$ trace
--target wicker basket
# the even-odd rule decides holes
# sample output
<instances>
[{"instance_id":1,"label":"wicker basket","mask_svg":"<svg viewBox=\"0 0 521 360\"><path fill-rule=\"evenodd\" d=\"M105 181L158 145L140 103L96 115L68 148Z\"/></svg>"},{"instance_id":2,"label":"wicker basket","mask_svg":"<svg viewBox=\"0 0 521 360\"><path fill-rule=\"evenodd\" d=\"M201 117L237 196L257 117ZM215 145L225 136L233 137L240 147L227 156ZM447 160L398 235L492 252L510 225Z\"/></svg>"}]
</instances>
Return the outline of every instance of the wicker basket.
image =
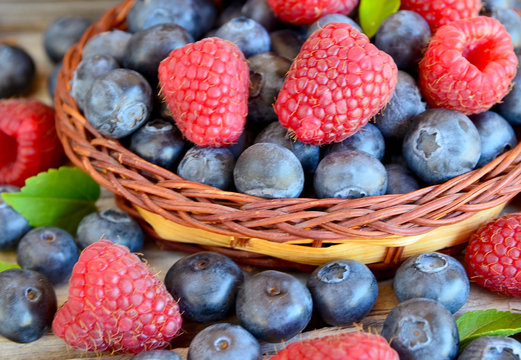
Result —
<instances>
[{"instance_id":1,"label":"wicker basket","mask_svg":"<svg viewBox=\"0 0 521 360\"><path fill-rule=\"evenodd\" d=\"M470 233L482 223L498 215L506 203L521 190L521 144L482 168L466 173L443 184L427 187L408 194L375 196L358 199L321 199L303 198L270 200L233 192L224 191L198 183L183 180L174 173L147 162L126 149L116 140L105 138L90 126L69 94L69 81L80 60L85 42L95 34L115 28L125 29L125 18L133 0L126 0L110 10L87 30L82 39L65 56L55 95L58 133L68 156L73 163L90 174L95 181L115 194L119 205L137 217L159 245L167 249L190 251L209 249L220 251L233 257L238 262L271 267L294 267L307 270L327 261L340 258L351 258L368 264L378 276L388 276L405 257L425 251L458 251L463 247Z\"/></svg>"}]
</instances>

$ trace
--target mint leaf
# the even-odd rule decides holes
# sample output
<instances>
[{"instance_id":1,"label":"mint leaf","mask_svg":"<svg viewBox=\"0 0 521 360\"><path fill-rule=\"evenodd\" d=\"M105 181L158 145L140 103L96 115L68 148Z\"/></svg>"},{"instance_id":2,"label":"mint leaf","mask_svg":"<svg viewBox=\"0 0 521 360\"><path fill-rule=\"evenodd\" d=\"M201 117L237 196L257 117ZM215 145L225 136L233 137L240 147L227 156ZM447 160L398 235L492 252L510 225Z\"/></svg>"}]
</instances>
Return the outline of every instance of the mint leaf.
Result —
<instances>
[{"instance_id":1,"label":"mint leaf","mask_svg":"<svg viewBox=\"0 0 521 360\"><path fill-rule=\"evenodd\" d=\"M0 261L0 272L13 268L20 268L20 266L13 264L7 263Z\"/></svg>"},{"instance_id":2,"label":"mint leaf","mask_svg":"<svg viewBox=\"0 0 521 360\"><path fill-rule=\"evenodd\" d=\"M12 193L3 193L2 198L17 211L24 216L32 227L53 226L66 230L74 236L78 225L82 218L88 214L97 211L95 203L100 195L100 187L88 174L75 167L61 167L57 169L52 169L27 179L25 185L20 192Z\"/></svg>"},{"instance_id":3,"label":"mint leaf","mask_svg":"<svg viewBox=\"0 0 521 360\"><path fill-rule=\"evenodd\" d=\"M361 0L359 6L359 19L361 27L365 34L370 38L375 35L381 23L390 15L396 12L400 7L400 0Z\"/></svg>"},{"instance_id":4,"label":"mint leaf","mask_svg":"<svg viewBox=\"0 0 521 360\"><path fill-rule=\"evenodd\" d=\"M468 312L459 317L456 321L460 337L460 348L464 348L469 342L479 337L486 336L509 336L521 332L521 313L513 313L509 311L498 311L494 308L489 310L479 310Z\"/></svg>"}]
</instances>

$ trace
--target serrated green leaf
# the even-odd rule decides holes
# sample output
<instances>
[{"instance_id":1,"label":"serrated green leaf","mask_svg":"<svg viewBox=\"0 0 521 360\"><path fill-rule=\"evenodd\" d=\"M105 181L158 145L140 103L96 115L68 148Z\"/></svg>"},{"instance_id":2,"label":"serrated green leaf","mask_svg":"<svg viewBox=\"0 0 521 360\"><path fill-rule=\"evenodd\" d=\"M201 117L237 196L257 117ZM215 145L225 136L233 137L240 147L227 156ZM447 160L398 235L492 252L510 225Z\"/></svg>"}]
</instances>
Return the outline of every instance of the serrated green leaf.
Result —
<instances>
[{"instance_id":1,"label":"serrated green leaf","mask_svg":"<svg viewBox=\"0 0 521 360\"><path fill-rule=\"evenodd\" d=\"M509 311L498 311L494 308L489 310L478 310L466 313L459 317L456 321L460 337L460 347L463 348L471 341L479 337L486 336L509 336L521 332L521 313L513 313Z\"/></svg>"},{"instance_id":2,"label":"serrated green leaf","mask_svg":"<svg viewBox=\"0 0 521 360\"><path fill-rule=\"evenodd\" d=\"M359 19L362 30L369 38L373 37L376 33L381 23L390 15L396 12L400 7L400 0L361 0L359 6Z\"/></svg>"},{"instance_id":3,"label":"serrated green leaf","mask_svg":"<svg viewBox=\"0 0 521 360\"><path fill-rule=\"evenodd\" d=\"M20 268L20 266L16 264L12 264L0 261L0 272L13 268Z\"/></svg>"},{"instance_id":4,"label":"serrated green leaf","mask_svg":"<svg viewBox=\"0 0 521 360\"><path fill-rule=\"evenodd\" d=\"M97 211L95 203L100 195L100 187L88 174L75 167L61 167L57 169L52 169L27 179L25 185L20 192L1 194L4 200L27 219L30 225L34 227L45 226L53 226L61 228L75 236L77 227L82 218L90 213Z\"/></svg>"}]
</instances>

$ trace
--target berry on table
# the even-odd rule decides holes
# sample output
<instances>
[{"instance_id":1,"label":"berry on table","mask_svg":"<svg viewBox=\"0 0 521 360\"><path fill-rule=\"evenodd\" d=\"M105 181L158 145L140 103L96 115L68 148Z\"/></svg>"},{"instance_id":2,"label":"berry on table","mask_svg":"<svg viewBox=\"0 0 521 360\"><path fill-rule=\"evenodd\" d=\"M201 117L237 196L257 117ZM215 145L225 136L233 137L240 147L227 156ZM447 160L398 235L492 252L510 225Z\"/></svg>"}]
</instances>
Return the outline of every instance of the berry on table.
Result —
<instances>
[{"instance_id":1,"label":"berry on table","mask_svg":"<svg viewBox=\"0 0 521 360\"><path fill-rule=\"evenodd\" d=\"M0 64L3 64L0 68L0 98L10 98L10 97L22 95L28 92L33 84L36 73L36 67L33 59L29 53L24 49L18 46L0 43Z\"/></svg>"},{"instance_id":2,"label":"berry on table","mask_svg":"<svg viewBox=\"0 0 521 360\"><path fill-rule=\"evenodd\" d=\"M521 358L521 343L513 338L500 336L483 336L477 338L469 343L463 350L458 357L457 360L479 360L510 359L515 360Z\"/></svg>"},{"instance_id":3,"label":"berry on table","mask_svg":"<svg viewBox=\"0 0 521 360\"><path fill-rule=\"evenodd\" d=\"M178 127L185 137L197 145L202 146L222 147L236 142L243 131L248 109L249 81L249 69L244 56L237 46L229 41L214 37L209 37L174 50L161 63L159 67L159 83L166 102Z\"/></svg>"},{"instance_id":4,"label":"berry on table","mask_svg":"<svg viewBox=\"0 0 521 360\"><path fill-rule=\"evenodd\" d=\"M297 25L309 25L324 15L337 13L347 15L358 5L359 0L266 0L277 17L285 22Z\"/></svg>"},{"instance_id":5,"label":"berry on table","mask_svg":"<svg viewBox=\"0 0 521 360\"><path fill-rule=\"evenodd\" d=\"M100 240L83 250L71 276L68 299L55 315L52 326L53 332L71 346L82 350L103 352L107 351L132 353L165 348L179 332L182 321L178 306L163 284L146 264L124 247L105 240Z\"/></svg>"},{"instance_id":6,"label":"berry on table","mask_svg":"<svg viewBox=\"0 0 521 360\"><path fill-rule=\"evenodd\" d=\"M431 107L439 107L459 111L465 114L476 114L487 110L502 99L510 91L511 81L517 73L518 60L515 54L509 35L499 21L490 17L481 16L452 22L440 28L433 36L419 65L419 83L422 93Z\"/></svg>"},{"instance_id":7,"label":"berry on table","mask_svg":"<svg viewBox=\"0 0 521 360\"><path fill-rule=\"evenodd\" d=\"M521 297L521 243L519 235L521 231L521 214L517 213L512 213L501 216L484 224L473 233L469 240L465 254L465 265L470 280L487 289L509 296Z\"/></svg>"},{"instance_id":8,"label":"berry on table","mask_svg":"<svg viewBox=\"0 0 521 360\"><path fill-rule=\"evenodd\" d=\"M330 23L313 33L304 43L299 54L293 62L275 103L275 110L282 125L293 133L302 142L319 145L342 141L368 122L391 98L397 79L397 68L391 57L375 47L366 36L347 23Z\"/></svg>"},{"instance_id":9,"label":"berry on table","mask_svg":"<svg viewBox=\"0 0 521 360\"><path fill-rule=\"evenodd\" d=\"M0 185L0 232L2 235L0 238L0 251L15 250L20 240L31 228L27 220L22 215L12 208L9 204L5 202L1 196L2 193L8 193L19 192L21 188L11 185Z\"/></svg>"}]
</instances>

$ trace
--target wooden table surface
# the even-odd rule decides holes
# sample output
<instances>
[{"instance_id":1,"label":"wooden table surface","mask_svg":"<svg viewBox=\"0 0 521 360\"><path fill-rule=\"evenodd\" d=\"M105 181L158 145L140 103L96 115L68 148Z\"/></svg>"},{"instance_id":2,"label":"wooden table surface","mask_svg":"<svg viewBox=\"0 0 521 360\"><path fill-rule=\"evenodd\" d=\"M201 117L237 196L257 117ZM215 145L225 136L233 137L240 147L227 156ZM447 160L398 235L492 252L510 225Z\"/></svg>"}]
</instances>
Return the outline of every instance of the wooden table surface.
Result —
<instances>
[{"instance_id":1,"label":"wooden table surface","mask_svg":"<svg viewBox=\"0 0 521 360\"><path fill-rule=\"evenodd\" d=\"M57 17L65 15L84 15L95 20L118 1L111 0L55 0L51 1L29 0L0 0L0 40L18 44L27 50L35 60L37 67L37 80L33 90L28 96L36 98L52 106L52 101L47 91L47 76L54 66L46 56L43 47L42 31ZM50 332L37 341L27 344L19 344L0 337L0 359L15 359L19 360L30 359L72 359L101 358L100 354L87 353L71 349L58 337ZM455 315L456 317L468 311L479 309L491 309L521 311L521 300L493 294L472 284L469 300ZM379 282L379 294L376 304L370 313L360 324L366 329L371 328L379 330L387 314L398 302L392 291L392 280ZM163 278L170 266L185 253L161 251L151 241L146 244L144 253L152 268ZM206 326L185 322L183 328L184 334L173 340L172 345L184 359L186 356L186 349L192 336ZM311 324L302 336L313 336L344 331L354 331L356 327L338 328L325 327L317 320L313 318ZM102 196L98 203L100 209L116 207L111 194L102 190ZM59 304L63 303L67 297L67 286L63 285L56 288ZM506 208L507 212L518 211L521 207L521 200L518 195ZM0 253L0 261L16 262L15 253ZM263 350L266 355L274 351L278 345L270 344L263 344ZM115 359L129 359L127 355L103 355L104 357ZM304 280L308 274L300 273L293 273ZM237 322L233 317L226 321Z\"/></svg>"}]
</instances>

